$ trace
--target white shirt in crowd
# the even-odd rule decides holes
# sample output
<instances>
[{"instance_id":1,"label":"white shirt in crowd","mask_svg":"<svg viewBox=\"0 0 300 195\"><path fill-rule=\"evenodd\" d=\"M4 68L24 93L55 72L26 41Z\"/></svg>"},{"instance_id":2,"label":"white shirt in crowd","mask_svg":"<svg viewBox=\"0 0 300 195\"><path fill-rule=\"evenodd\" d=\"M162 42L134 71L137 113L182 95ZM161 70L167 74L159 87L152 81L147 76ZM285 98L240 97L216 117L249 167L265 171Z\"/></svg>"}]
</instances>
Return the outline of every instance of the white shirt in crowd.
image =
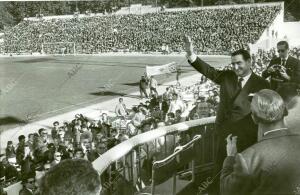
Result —
<instances>
[{"instance_id":1,"label":"white shirt in crowd","mask_svg":"<svg viewBox=\"0 0 300 195\"><path fill-rule=\"evenodd\" d=\"M153 88L157 88L158 84L158 82L153 78L151 78L150 81L150 87Z\"/></svg>"},{"instance_id":2,"label":"white shirt in crowd","mask_svg":"<svg viewBox=\"0 0 300 195\"><path fill-rule=\"evenodd\" d=\"M178 99L176 100L171 101L169 108L168 113L172 113L171 112L175 114L176 110L181 110L182 114L185 110L185 105L183 101Z\"/></svg>"}]
</instances>

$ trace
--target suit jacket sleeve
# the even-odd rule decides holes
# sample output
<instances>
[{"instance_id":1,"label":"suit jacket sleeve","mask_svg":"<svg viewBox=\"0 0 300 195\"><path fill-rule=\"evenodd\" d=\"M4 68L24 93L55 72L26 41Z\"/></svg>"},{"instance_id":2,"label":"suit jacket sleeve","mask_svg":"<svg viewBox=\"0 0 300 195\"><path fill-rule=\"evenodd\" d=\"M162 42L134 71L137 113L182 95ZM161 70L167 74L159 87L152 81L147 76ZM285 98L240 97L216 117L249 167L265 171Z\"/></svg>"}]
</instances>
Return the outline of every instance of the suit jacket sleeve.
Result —
<instances>
[{"instance_id":1,"label":"suit jacket sleeve","mask_svg":"<svg viewBox=\"0 0 300 195\"><path fill-rule=\"evenodd\" d=\"M220 179L220 186L221 194L224 195L248 194L251 190L253 188L251 185L251 176L249 172L249 169L246 162L244 158L241 154L237 154L236 157L228 157L224 160L223 167Z\"/></svg>"},{"instance_id":2,"label":"suit jacket sleeve","mask_svg":"<svg viewBox=\"0 0 300 195\"><path fill-rule=\"evenodd\" d=\"M294 83L300 84L300 61L296 59L295 60L294 64L294 68L291 78L291 82L296 82Z\"/></svg>"},{"instance_id":3,"label":"suit jacket sleeve","mask_svg":"<svg viewBox=\"0 0 300 195\"><path fill-rule=\"evenodd\" d=\"M262 76L263 78L267 78L272 75L269 73L268 73L267 69L270 67L275 64L275 59L272 59L267 67L268 68L262 72Z\"/></svg>"},{"instance_id":4,"label":"suit jacket sleeve","mask_svg":"<svg viewBox=\"0 0 300 195\"><path fill-rule=\"evenodd\" d=\"M216 83L216 84L220 84L221 82L222 76L224 71L218 70L214 68L202 60L198 57L197 57L196 61L192 63L190 63L194 68L205 76L209 79Z\"/></svg>"}]
</instances>

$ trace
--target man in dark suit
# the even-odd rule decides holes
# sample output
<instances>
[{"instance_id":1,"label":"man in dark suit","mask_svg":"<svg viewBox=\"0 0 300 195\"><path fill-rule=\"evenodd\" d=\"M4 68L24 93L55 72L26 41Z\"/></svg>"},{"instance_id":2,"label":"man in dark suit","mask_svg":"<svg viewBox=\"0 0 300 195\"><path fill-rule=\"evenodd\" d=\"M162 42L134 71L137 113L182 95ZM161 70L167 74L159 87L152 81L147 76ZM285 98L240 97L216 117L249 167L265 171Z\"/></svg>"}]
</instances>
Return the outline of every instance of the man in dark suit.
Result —
<instances>
[{"instance_id":1,"label":"man in dark suit","mask_svg":"<svg viewBox=\"0 0 300 195\"><path fill-rule=\"evenodd\" d=\"M216 118L216 131L218 136L217 147L217 153L215 165L215 174L218 174L222 168L222 164L226 156L225 145L226 145L225 140L228 134L233 134L239 137L238 144L238 149L241 151L253 144L257 141L257 127L251 119L250 108L249 94L254 93L262 89L269 88L269 83L264 79L252 72L251 67L251 57L248 51L244 50L239 50L232 53L231 62L234 70L218 70L212 67L196 56L193 52L193 46L190 37L186 36L185 39L185 48L189 62L195 69L220 86L220 102ZM216 184L215 189L218 188L218 184Z\"/></svg>"},{"instance_id":2,"label":"man in dark suit","mask_svg":"<svg viewBox=\"0 0 300 195\"><path fill-rule=\"evenodd\" d=\"M300 163L300 135L292 132L287 126L284 121L284 117L287 113L284 101L279 94L271 90L265 89L255 94L251 104L252 117L259 127L258 134L258 142L241 153L237 153L236 144L237 137L227 136L227 156L224 162L221 177L221 194L224 195L269 195L276 194L284 195L299 194L300 184L300 171L299 167Z\"/></svg>"},{"instance_id":3,"label":"man in dark suit","mask_svg":"<svg viewBox=\"0 0 300 195\"><path fill-rule=\"evenodd\" d=\"M289 82L296 83L300 86L300 61L297 59L293 57L288 55L289 51L289 44L285 41L281 41L277 43L277 52L278 50L279 57L273 58L270 63L268 67L261 75L265 78L271 77L271 87L273 90L277 90L279 86L283 83Z\"/></svg>"}]
</instances>

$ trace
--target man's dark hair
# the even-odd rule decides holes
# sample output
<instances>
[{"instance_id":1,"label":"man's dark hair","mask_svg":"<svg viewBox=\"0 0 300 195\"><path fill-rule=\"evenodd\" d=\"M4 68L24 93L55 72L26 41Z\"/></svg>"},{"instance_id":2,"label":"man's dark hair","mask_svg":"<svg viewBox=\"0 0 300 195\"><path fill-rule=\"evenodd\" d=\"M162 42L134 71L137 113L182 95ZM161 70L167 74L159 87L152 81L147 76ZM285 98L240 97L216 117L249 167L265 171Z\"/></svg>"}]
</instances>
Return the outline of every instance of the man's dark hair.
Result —
<instances>
[{"instance_id":1,"label":"man's dark hair","mask_svg":"<svg viewBox=\"0 0 300 195\"><path fill-rule=\"evenodd\" d=\"M166 115L170 118L175 118L175 114L171 112Z\"/></svg>"},{"instance_id":2,"label":"man's dark hair","mask_svg":"<svg viewBox=\"0 0 300 195\"><path fill-rule=\"evenodd\" d=\"M88 195L96 194L100 189L101 185L100 181L100 177L90 162L82 159L75 159L71 160L65 160L53 167L46 173L42 179L39 187L41 194L46 195L59 195L57 194L66 195L79 195L90 194Z\"/></svg>"},{"instance_id":3,"label":"man's dark hair","mask_svg":"<svg viewBox=\"0 0 300 195\"><path fill-rule=\"evenodd\" d=\"M32 135L33 136L35 135L33 133L29 133L28 136L29 139Z\"/></svg>"},{"instance_id":4,"label":"man's dark hair","mask_svg":"<svg viewBox=\"0 0 300 195\"><path fill-rule=\"evenodd\" d=\"M282 84L277 90L278 94L281 96L284 101L284 102L288 103L290 100L298 95L297 88L298 90L298 85L294 83L284 83L286 84Z\"/></svg>"},{"instance_id":5,"label":"man's dark hair","mask_svg":"<svg viewBox=\"0 0 300 195\"><path fill-rule=\"evenodd\" d=\"M247 50L243 49L239 49L241 50L234 51L231 55L233 58L233 56L242 55L244 60L246 61L250 59L251 59L251 55L250 54Z\"/></svg>"},{"instance_id":6,"label":"man's dark hair","mask_svg":"<svg viewBox=\"0 0 300 195\"><path fill-rule=\"evenodd\" d=\"M59 123L60 122L57 121L53 122L53 125L59 125Z\"/></svg>"},{"instance_id":7,"label":"man's dark hair","mask_svg":"<svg viewBox=\"0 0 300 195\"><path fill-rule=\"evenodd\" d=\"M281 45L285 45L285 48L288 49L289 49L289 45L287 41L279 41L277 44L277 46Z\"/></svg>"},{"instance_id":8,"label":"man's dark hair","mask_svg":"<svg viewBox=\"0 0 300 195\"><path fill-rule=\"evenodd\" d=\"M80 151L81 152L83 153L83 149L79 147L77 148L75 148L74 153L75 154Z\"/></svg>"},{"instance_id":9,"label":"man's dark hair","mask_svg":"<svg viewBox=\"0 0 300 195\"><path fill-rule=\"evenodd\" d=\"M38 131L39 135L41 135L41 134L45 129L44 128L40 128Z\"/></svg>"},{"instance_id":10,"label":"man's dark hair","mask_svg":"<svg viewBox=\"0 0 300 195\"><path fill-rule=\"evenodd\" d=\"M25 136L24 135L20 135L18 138L19 142L22 142L20 141L25 140Z\"/></svg>"}]
</instances>

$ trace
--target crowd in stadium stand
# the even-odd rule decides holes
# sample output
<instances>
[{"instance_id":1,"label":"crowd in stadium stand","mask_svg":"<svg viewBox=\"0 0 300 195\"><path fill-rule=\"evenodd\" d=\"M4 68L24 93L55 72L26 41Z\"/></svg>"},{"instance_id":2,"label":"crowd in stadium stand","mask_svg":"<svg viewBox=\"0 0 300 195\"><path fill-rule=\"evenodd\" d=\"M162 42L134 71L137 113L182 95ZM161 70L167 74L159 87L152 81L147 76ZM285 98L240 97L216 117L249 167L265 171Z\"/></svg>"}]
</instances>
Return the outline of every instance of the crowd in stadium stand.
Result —
<instances>
[{"instance_id":1,"label":"crowd in stadium stand","mask_svg":"<svg viewBox=\"0 0 300 195\"><path fill-rule=\"evenodd\" d=\"M52 129L48 129L40 128L36 133L30 134L26 137L23 135L19 135L19 143L8 142L5 152L5 156L0 164L1 182L2 186L7 186L17 181L22 181L26 183L28 179L37 177L45 172L51 167L63 160L81 158L93 161L109 149L123 141L127 140L131 137L144 132L149 131L161 126L166 126L181 122L207 117L215 115L219 100L219 91L217 85L207 79L203 76L200 81L193 85L189 86L181 86L179 82L175 85L168 86L163 94L149 93L150 84L149 78L145 78L147 97L144 102L130 108L127 108L123 98L119 98L119 103L115 106L114 113L102 112L97 120L88 118L78 113L72 121L64 122L54 121ZM257 53L252 55L253 69L259 76L265 70L271 59L276 55L276 51L273 49L268 52L261 50ZM295 48L290 51L292 56L299 57L299 48ZM182 139L179 138L175 144L181 144ZM229 65L222 68L229 69ZM141 98L144 96L141 92Z\"/></svg>"},{"instance_id":2,"label":"crowd in stadium stand","mask_svg":"<svg viewBox=\"0 0 300 195\"><path fill-rule=\"evenodd\" d=\"M93 53L119 51L142 52L154 52L161 51L163 46L167 46L169 52L182 52L182 34L190 34L195 42L195 48L201 48L201 52L206 52L218 54L224 54L240 48L246 48L249 43L254 43L261 35L267 26L271 24L280 10L280 6L247 6L249 7L231 8L223 9L219 8L213 9L205 9L170 12L151 13L140 15L125 15L119 16L113 15L97 17L92 17L65 19L59 19L32 21L24 21L5 32L5 53L27 53L42 52L50 54L56 53Z\"/></svg>"},{"instance_id":3,"label":"crowd in stadium stand","mask_svg":"<svg viewBox=\"0 0 300 195\"><path fill-rule=\"evenodd\" d=\"M33 179L40 178L50 168L64 160L82 158L92 162L109 149L133 136L156 128L159 126L166 126L181 122L215 115L215 109L218 103L217 88L203 78L196 85L182 87L179 85L173 86L169 86L164 93L158 96L154 93L148 98L144 102L127 109L122 97L116 106L114 113L102 112L97 120L88 118L78 113L73 120L66 122L54 121L51 129L40 128L36 133L29 134L26 138L24 135L18 135L18 144L8 140L5 152L5 156L0 164L1 182L1 186L9 186L17 181L21 181L25 184ZM183 95L189 97L187 102L183 99ZM179 138L177 144L181 143Z\"/></svg>"}]
</instances>

